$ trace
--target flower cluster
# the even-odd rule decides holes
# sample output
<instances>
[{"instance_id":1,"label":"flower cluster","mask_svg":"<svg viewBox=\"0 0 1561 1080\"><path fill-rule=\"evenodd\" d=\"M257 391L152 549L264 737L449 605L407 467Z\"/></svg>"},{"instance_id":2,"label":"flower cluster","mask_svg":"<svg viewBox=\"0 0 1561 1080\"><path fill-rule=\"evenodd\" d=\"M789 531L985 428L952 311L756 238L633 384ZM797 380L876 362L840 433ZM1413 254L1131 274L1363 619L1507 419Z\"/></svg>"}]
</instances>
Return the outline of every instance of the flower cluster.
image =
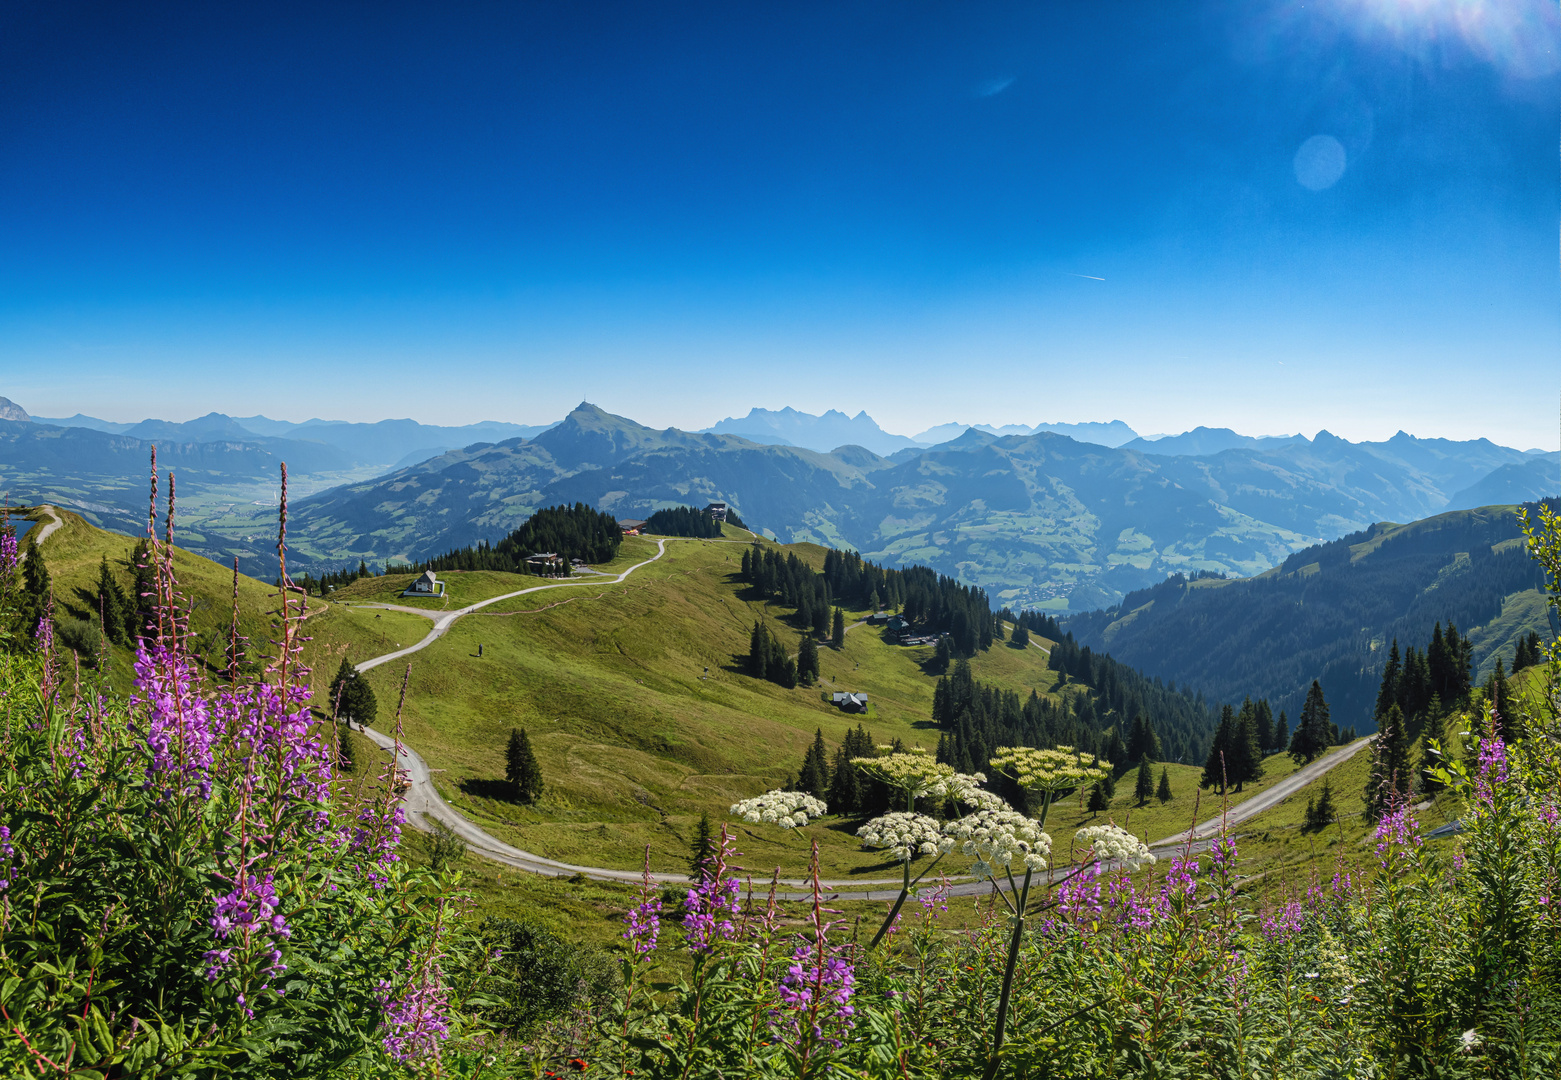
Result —
<instances>
[{"instance_id":1,"label":"flower cluster","mask_svg":"<svg viewBox=\"0 0 1561 1080\"><path fill-rule=\"evenodd\" d=\"M1496 787L1508 780L1508 765L1506 745L1501 736L1493 735L1480 740L1475 779L1475 788L1477 801L1487 807L1493 803Z\"/></svg>"},{"instance_id":2,"label":"flower cluster","mask_svg":"<svg viewBox=\"0 0 1561 1080\"><path fill-rule=\"evenodd\" d=\"M853 759L853 764L868 772L887 785L913 798L942 798L953 797L964 799L966 795L978 790L977 785L985 782L985 774L960 774L950 765L938 762L919 749L914 751L893 753L882 757Z\"/></svg>"},{"instance_id":3,"label":"flower cluster","mask_svg":"<svg viewBox=\"0 0 1561 1080\"><path fill-rule=\"evenodd\" d=\"M1022 787L1033 792L1048 792L1076 788L1105 778L1109 770L1097 764L1084 762L1081 754L1072 747L1058 746L1049 750L1026 747L1000 747L991 761L992 767L1009 775Z\"/></svg>"},{"instance_id":4,"label":"flower cluster","mask_svg":"<svg viewBox=\"0 0 1561 1080\"><path fill-rule=\"evenodd\" d=\"M377 985L377 997L383 1010L384 1046L393 1059L403 1063L422 1061L437 1055L440 1042L449 1037L448 1005L449 991L436 964L430 964L421 972L417 973L399 993L394 992L391 982L381 980Z\"/></svg>"},{"instance_id":5,"label":"flower cluster","mask_svg":"<svg viewBox=\"0 0 1561 1080\"><path fill-rule=\"evenodd\" d=\"M1304 911L1300 901L1292 899L1264 915L1260 923L1260 931L1269 942L1276 943L1286 940L1301 931L1304 920Z\"/></svg>"},{"instance_id":6,"label":"flower cluster","mask_svg":"<svg viewBox=\"0 0 1561 1080\"><path fill-rule=\"evenodd\" d=\"M6 864L0 867L0 891L6 890L15 876L15 868L13 864L15 853L14 847L11 842L11 833L9 828L5 826L0 826L0 859Z\"/></svg>"},{"instance_id":7,"label":"flower cluster","mask_svg":"<svg viewBox=\"0 0 1561 1080\"><path fill-rule=\"evenodd\" d=\"M977 860L971 870L979 881L1009 868L1015 860L1020 860L1026 870L1040 870L1046 867L1046 857L1051 853L1052 839L1030 818L1011 810L981 810L946 826L946 833L959 842L963 853Z\"/></svg>"},{"instance_id":8,"label":"flower cluster","mask_svg":"<svg viewBox=\"0 0 1561 1080\"><path fill-rule=\"evenodd\" d=\"M132 706L145 706L147 714L146 744L149 756L146 772L148 786L154 786L168 776L180 784L192 783L203 798L210 798L211 788L209 774L213 758L213 720L207 700L202 696L193 669L186 658L159 644L148 648L144 640L138 646L134 664L136 675Z\"/></svg>"},{"instance_id":9,"label":"flower cluster","mask_svg":"<svg viewBox=\"0 0 1561 1080\"><path fill-rule=\"evenodd\" d=\"M1408 857L1411 851L1421 845L1419 824L1407 800L1401 800L1398 805L1383 815L1375 829L1376 851L1383 868L1387 870L1395 850L1400 858Z\"/></svg>"},{"instance_id":10,"label":"flower cluster","mask_svg":"<svg viewBox=\"0 0 1561 1080\"><path fill-rule=\"evenodd\" d=\"M810 818L820 817L827 813L827 803L803 792L775 790L731 805L730 812L748 822L774 824L790 828L805 826Z\"/></svg>"},{"instance_id":11,"label":"flower cluster","mask_svg":"<svg viewBox=\"0 0 1561 1080\"><path fill-rule=\"evenodd\" d=\"M857 831L865 848L885 848L897 859L908 861L920 855L933 855L951 850L955 843L954 838L944 835L942 825L932 817L908 812L893 812L869 821Z\"/></svg>"},{"instance_id":12,"label":"flower cluster","mask_svg":"<svg viewBox=\"0 0 1561 1080\"><path fill-rule=\"evenodd\" d=\"M811 1013L814 1018L814 1038L825 1036L823 1020L833 1020L838 1027L850 1028L855 1010L851 1002L855 986L854 966L839 955L819 956L817 947L804 941L797 948L775 991L784 1009L796 1013Z\"/></svg>"},{"instance_id":13,"label":"flower cluster","mask_svg":"<svg viewBox=\"0 0 1561 1080\"><path fill-rule=\"evenodd\" d=\"M1141 866L1156 863L1156 858L1144 843L1130 833L1113 824L1105 824L1078 829L1075 840L1089 845L1094 858L1102 864L1114 863L1129 871L1137 871Z\"/></svg>"}]
</instances>

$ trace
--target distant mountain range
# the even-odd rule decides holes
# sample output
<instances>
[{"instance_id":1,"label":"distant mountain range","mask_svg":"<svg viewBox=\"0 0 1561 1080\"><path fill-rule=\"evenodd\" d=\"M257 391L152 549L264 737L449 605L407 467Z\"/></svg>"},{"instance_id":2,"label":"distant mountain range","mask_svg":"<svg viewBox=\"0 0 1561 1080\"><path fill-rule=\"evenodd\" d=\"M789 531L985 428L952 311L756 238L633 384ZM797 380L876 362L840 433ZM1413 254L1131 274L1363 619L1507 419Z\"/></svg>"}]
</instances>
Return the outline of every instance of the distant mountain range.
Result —
<instances>
[{"instance_id":1,"label":"distant mountain range","mask_svg":"<svg viewBox=\"0 0 1561 1080\"><path fill-rule=\"evenodd\" d=\"M1526 554L1515 509L1507 505L1444 513L1405 525L1382 525L1290 555L1283 563L1251 579L1171 579L1132 593L1111 609L1069 617L1063 625L1078 641L1150 675L1197 687L1217 701L1264 696L1295 719L1312 679L1320 679L1335 722L1367 732L1375 729L1371 713L1391 641L1425 650L1437 622L1453 622L1471 640L1476 677L1483 678L1501 657L1510 666L1519 636L1536 631L1549 638L1551 630L1540 568Z\"/></svg>"},{"instance_id":2,"label":"distant mountain range","mask_svg":"<svg viewBox=\"0 0 1561 1080\"><path fill-rule=\"evenodd\" d=\"M133 424L111 422L79 414L66 418L30 417L37 424L70 428L83 428L148 441L207 442L242 442L262 446L284 457L299 472L330 472L366 467L385 469L403 467L471 443L534 436L550 425L523 425L490 421L455 427L428 425L405 419L363 423L314 419L300 423L274 420L261 416L236 418L214 412L196 419L177 423L150 418ZM0 418L29 419L25 416Z\"/></svg>"},{"instance_id":3,"label":"distant mountain range","mask_svg":"<svg viewBox=\"0 0 1561 1080\"><path fill-rule=\"evenodd\" d=\"M884 432L869 416L758 409L702 432L650 428L584 403L557 425L529 427L497 422L450 428L399 420L362 424L314 420L301 424L213 413L187 423L33 419L1 398L12 419L0 419L0 484L17 500L55 499L92 514L136 521L144 514L144 473L154 441L162 463L177 467L195 547L216 558L238 555L247 571L265 576L271 555L254 518L273 503L278 462L286 460L297 482L291 535L300 569L424 557L483 539L496 540L540 506L582 500L625 517L645 517L660 507L719 499L732 503L749 523L782 539L851 547L888 564L921 562L986 589L1002 603L1067 613L1103 608L1175 571L1258 574L1299 549L1383 521L1410 521L1471 502L1513 502L1556 493L1555 455L1525 453L1488 442L1420 439L1401 433L1381 443L1352 443L1321 431L1315 438L1252 438L1224 429L1201 429L1148 442L1120 423L1070 426L1124 442L1117 448L1046 430L960 428L956 437L926 449Z\"/></svg>"},{"instance_id":4,"label":"distant mountain range","mask_svg":"<svg viewBox=\"0 0 1561 1080\"><path fill-rule=\"evenodd\" d=\"M483 539L496 539L539 506L581 500L625 517L644 517L661 506L719 500L733 504L750 524L788 541L808 540L853 548L888 563L923 562L987 590L1001 602L1067 612L1104 607L1176 570L1257 574L1308 545L1383 521L1420 519L1449 505L1450 494L1507 465L1528 463L1529 455L1482 441L1419 440L1401 433L1387 442L1355 444L1328 434L1228 449L1202 456L1156 454L1086 443L1052 433L1000 436L972 429L939 446L889 460L857 445L823 453L797 446L761 445L739 435L649 428L582 402L561 424L535 437L467 447L376 480L323 492L298 504L293 517L310 558L414 559Z\"/></svg>"}]
</instances>

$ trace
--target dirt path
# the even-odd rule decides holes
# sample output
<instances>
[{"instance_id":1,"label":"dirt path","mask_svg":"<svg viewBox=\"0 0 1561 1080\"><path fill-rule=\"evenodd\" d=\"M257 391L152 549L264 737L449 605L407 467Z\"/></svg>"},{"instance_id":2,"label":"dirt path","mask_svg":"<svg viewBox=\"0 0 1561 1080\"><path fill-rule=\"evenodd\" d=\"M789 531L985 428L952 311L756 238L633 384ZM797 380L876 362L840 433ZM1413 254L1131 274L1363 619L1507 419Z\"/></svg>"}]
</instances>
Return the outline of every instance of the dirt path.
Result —
<instances>
[{"instance_id":1,"label":"dirt path","mask_svg":"<svg viewBox=\"0 0 1561 1080\"><path fill-rule=\"evenodd\" d=\"M497 596L471 604L448 613L433 613L400 605L366 604L360 606L412 612L433 619L435 625L422 640L412 646L358 663L355 670L362 672L422 650L444 635L451 625L461 617L496 603L517 597L546 590L584 586L599 587L604 583L599 577L588 580L559 582L536 586ZM621 583L636 571L661 559L666 551L666 539L659 539L657 555L630 567L614 578L612 583Z\"/></svg>"},{"instance_id":2,"label":"dirt path","mask_svg":"<svg viewBox=\"0 0 1561 1080\"><path fill-rule=\"evenodd\" d=\"M51 505L40 505L37 509L50 517L50 522L38 529L31 542L40 546L46 539L64 525L63 521L58 515L56 508ZM27 552L25 545L21 551L19 561L25 561Z\"/></svg>"}]
</instances>

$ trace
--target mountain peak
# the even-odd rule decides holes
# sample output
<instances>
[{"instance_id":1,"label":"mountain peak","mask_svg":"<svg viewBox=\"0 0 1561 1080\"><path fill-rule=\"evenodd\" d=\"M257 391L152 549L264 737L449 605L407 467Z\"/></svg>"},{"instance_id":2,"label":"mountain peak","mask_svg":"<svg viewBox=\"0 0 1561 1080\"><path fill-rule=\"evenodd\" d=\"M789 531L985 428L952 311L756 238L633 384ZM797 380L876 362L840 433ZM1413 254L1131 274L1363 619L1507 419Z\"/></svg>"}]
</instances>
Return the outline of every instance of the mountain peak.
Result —
<instances>
[{"instance_id":1,"label":"mountain peak","mask_svg":"<svg viewBox=\"0 0 1561 1080\"><path fill-rule=\"evenodd\" d=\"M25 422L31 419L24 409L7 398L0 397L0 419Z\"/></svg>"}]
</instances>

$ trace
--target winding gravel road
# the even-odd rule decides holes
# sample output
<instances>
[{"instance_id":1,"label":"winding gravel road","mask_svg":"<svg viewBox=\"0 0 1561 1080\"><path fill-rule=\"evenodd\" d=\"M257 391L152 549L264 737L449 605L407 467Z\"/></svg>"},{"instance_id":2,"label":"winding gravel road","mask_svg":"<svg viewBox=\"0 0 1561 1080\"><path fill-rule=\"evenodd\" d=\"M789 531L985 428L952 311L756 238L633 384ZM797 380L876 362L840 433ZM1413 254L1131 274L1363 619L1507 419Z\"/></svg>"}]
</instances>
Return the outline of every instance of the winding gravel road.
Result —
<instances>
[{"instance_id":1,"label":"winding gravel road","mask_svg":"<svg viewBox=\"0 0 1561 1080\"><path fill-rule=\"evenodd\" d=\"M573 864L530 853L493 837L446 802L438 791L426 761L404 742L399 749L399 766L407 772L408 788L402 799L409 823L428 832L431 820L439 822L460 837L471 850L491 860L513 868L547 876L582 876L601 881L639 882L642 873ZM589 580L550 583L501 595L441 614L401 605L364 603L354 606L413 612L435 621L428 635L414 645L356 664L360 673L420 651L444 635L456 619L501 601L546 590L607 584L604 576L593 575ZM1361 739L1306 766L1261 793L1238 804L1223 816L1224 827L1235 826L1266 810L1345 761L1370 743L1370 737ZM900 878L830 880L821 883L834 899L893 901L899 895ZM1150 845L1159 855L1189 842L1200 847L1221 828L1223 817L1216 816L1186 831ZM951 895L984 895L993 887L989 882L961 881L949 887ZM609 583L623 583L634 572L664 557L667 539L657 539L658 554L623 571ZM394 750L398 744L392 735L366 727L361 732L382 749ZM652 880L664 884L688 883L686 874L653 873ZM809 883L800 879L782 879L782 884L800 890L809 890ZM782 899L809 899L812 891L780 893ZM1072 867L1053 867L1048 876L1059 877L1071 872Z\"/></svg>"}]
</instances>

